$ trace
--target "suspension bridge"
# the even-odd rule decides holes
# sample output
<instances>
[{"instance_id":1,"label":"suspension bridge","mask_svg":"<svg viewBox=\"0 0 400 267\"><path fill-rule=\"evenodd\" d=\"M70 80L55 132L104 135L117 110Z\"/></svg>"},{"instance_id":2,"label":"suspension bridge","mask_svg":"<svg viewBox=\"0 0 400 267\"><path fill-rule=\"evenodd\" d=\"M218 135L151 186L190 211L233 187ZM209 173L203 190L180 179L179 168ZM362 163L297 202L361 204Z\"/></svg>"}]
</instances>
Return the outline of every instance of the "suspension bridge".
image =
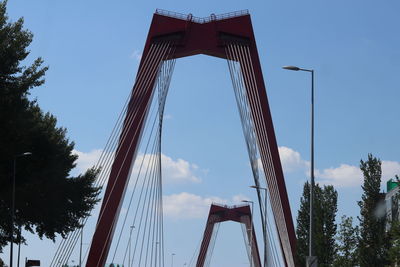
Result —
<instances>
[{"instance_id":1,"label":"suspension bridge","mask_svg":"<svg viewBox=\"0 0 400 267\"><path fill-rule=\"evenodd\" d=\"M294 258L296 238L281 164L253 29L250 15L247 10L203 18L157 9L152 20L133 88L120 114L96 167L102 168L95 185L105 188L100 211L88 252L84 257L87 267L103 267L107 262L114 262L116 257L122 258L124 266L165 266L163 217L161 149L163 118L166 100L176 59L201 54L221 58L227 60L227 68L231 78L255 185L261 217L261 231L265 248L263 264L260 256L250 209L248 205L241 205L230 207L212 204L197 258L195 267L209 266L213 246L219 223L229 220L242 224L248 251L250 266L295 266ZM67 263L81 235L82 229L78 229L61 241L51 262L50 267L59 267ZM127 204L127 212L121 215L121 209L124 198ZM271 220L267 219L268 208L272 211ZM129 180L132 188L125 197ZM128 214L132 215L133 220L128 222ZM132 172L134 163L138 170ZM122 226L117 230L118 221ZM87 218L82 221L83 225L87 222ZM131 226L135 227L134 234ZM129 242L122 242L127 238ZM111 243L115 249L111 250Z\"/></svg>"}]
</instances>

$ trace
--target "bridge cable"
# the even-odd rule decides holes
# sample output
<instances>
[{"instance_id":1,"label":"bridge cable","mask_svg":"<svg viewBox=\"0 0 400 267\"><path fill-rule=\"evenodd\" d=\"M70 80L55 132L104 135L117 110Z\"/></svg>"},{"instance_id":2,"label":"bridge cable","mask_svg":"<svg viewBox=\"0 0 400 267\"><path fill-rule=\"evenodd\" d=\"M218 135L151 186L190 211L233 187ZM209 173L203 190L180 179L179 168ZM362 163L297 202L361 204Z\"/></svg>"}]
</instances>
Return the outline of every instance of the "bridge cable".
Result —
<instances>
[{"instance_id":1,"label":"bridge cable","mask_svg":"<svg viewBox=\"0 0 400 267\"><path fill-rule=\"evenodd\" d=\"M291 254L291 249L287 249L290 244L288 238L287 228L284 226L286 225L281 204L279 191L277 187L277 182L276 178L272 179L270 177L270 181L272 181L272 189L276 198L276 199L273 203L273 205L277 229L280 234L280 238L283 251L287 251L284 254L288 265L291 266L293 265L293 258ZM254 87L256 87L255 76L251 59L249 48L248 46L241 46L240 49L243 53L244 50L245 65L250 66L250 72L251 81ZM269 145L268 136L260 136L265 138L266 150L263 155L266 157L268 165L269 175L275 177L274 167L272 163L271 152ZM257 106L260 114L261 108L260 99L255 95L255 100L257 103L256 108ZM261 123L264 128L266 127L263 120L261 120Z\"/></svg>"},{"instance_id":2,"label":"bridge cable","mask_svg":"<svg viewBox=\"0 0 400 267\"><path fill-rule=\"evenodd\" d=\"M161 227L159 224L160 220L161 222L162 209L160 212L160 204L154 205L154 201L156 198L159 203L163 203L161 201L161 196L162 196L160 191L161 187L160 187L155 190L152 189L152 193L148 194L146 194L150 196L145 198L153 199L152 203L150 207L155 206L156 208L157 209L150 208L152 211L150 215L151 221L150 219L151 224L150 227L147 227L147 219L144 228L146 229L144 230L145 234L142 237L142 250L144 246L145 237L151 238L150 233L152 235L154 240L154 234L156 227L157 229L157 236L156 240L160 240L156 242L162 246L163 246L160 241L161 229L160 231ZM155 153L154 149L152 149L151 156L152 154L151 160L151 164L148 166L153 169L151 174L149 175L154 178L153 179L158 177L159 182L157 183L161 186L161 173L157 175L154 171L155 167L159 169L160 172L161 168L161 164L160 166L161 159L160 144L159 146L158 153ZM154 241L151 245L149 244L151 243L147 242L148 251L146 253L148 259L148 253L155 253L154 252ZM158 249L158 245L156 243L156 247L158 251L158 262L161 263L161 259L160 255L162 249ZM162 110L165 103L165 100L166 92L164 92L164 96L161 96L161 99L164 98L163 104L161 105ZM158 154L158 164L154 165L154 163L155 155ZM156 213L157 213L158 218L157 221L156 219L157 223L152 223ZM164 66L171 66L171 64L165 64L164 63L163 68L160 70L165 73L165 68ZM148 206L143 205L142 210L146 210L145 209L150 206ZM161 83L159 78L158 84L164 84L165 86L165 82ZM159 136L160 138L161 137L160 129L161 129L159 126ZM170 78L170 74L168 80L168 86L169 84ZM143 251L139 254L143 257ZM148 211L146 214L147 218L149 216ZM157 143L161 141L159 137L158 139ZM125 252L124 260L124 262L126 257L126 253ZM141 203L141 198L140 196L139 203ZM136 218L138 209L137 209L135 217ZM135 247L134 254L136 253L136 249ZM142 227L141 223L140 225L140 229ZM136 248L137 246L137 241L135 246ZM149 245L153 248L150 249ZM135 223L131 224L135 226ZM162 116L159 117L162 119ZM135 222L137 220L135 219L134 219ZM145 176L149 176L148 174ZM154 185L154 181L152 184ZM149 252L149 250L153 251ZM153 260L152 258L151 261Z\"/></svg>"},{"instance_id":3,"label":"bridge cable","mask_svg":"<svg viewBox=\"0 0 400 267\"><path fill-rule=\"evenodd\" d=\"M115 146L115 141L118 136L118 128L120 128L121 123L121 119L125 112L129 97L128 97L125 104L123 109L119 116L116 124L114 127L111 135L107 142L106 146L102 153L98 162L94 168L99 168L100 166L109 165L109 159L111 155L110 151L113 151ZM68 235L68 238L62 240L50 265L51 267L54 263L58 265L65 264L62 257L66 252L69 248L72 239L76 239L75 236L79 236L80 232L80 228L72 233L74 235ZM97 179L95 186L102 186L101 178L103 173L107 173L103 168ZM87 217L81 221L83 226L87 222ZM73 238L70 237L73 236Z\"/></svg>"},{"instance_id":4,"label":"bridge cable","mask_svg":"<svg viewBox=\"0 0 400 267\"><path fill-rule=\"evenodd\" d=\"M57 253L56 251L56 256L53 260L51 264L53 264L55 259L56 259L55 263L63 264L63 263L65 260L65 251L66 251L65 247L67 247L67 252L70 251L70 246L65 246L65 240L67 239L63 239L64 242L61 243L61 246L59 246ZM73 234L75 234L75 236L79 236L79 232L81 231L77 231ZM115 131L116 127L115 126L113 131L114 133L118 131ZM56 260L60 258L60 254L61 255L61 260ZM111 139L111 137L108 142L109 145ZM102 156L105 155L104 150ZM75 243L77 242L73 242L71 243ZM100 157L103 158L104 160L104 157ZM78 238L73 238L76 239ZM150 52L149 54L151 54ZM119 121L121 121L120 119ZM111 154L110 152L109 154ZM61 253L59 252L61 251ZM64 259L63 257L64 255ZM61 250L60 249L61 247Z\"/></svg>"},{"instance_id":5,"label":"bridge cable","mask_svg":"<svg viewBox=\"0 0 400 267\"><path fill-rule=\"evenodd\" d=\"M71 242L66 245L68 246L64 246L64 248L61 254L64 258L61 258L61 260L55 260L56 264L60 265L67 261L68 261L69 255L67 254L70 254L69 251L71 251ZM70 239L72 238L68 239L71 241L71 239L73 244L72 248L75 245L77 240L79 236L78 233L80 232L76 231L75 232L72 236L74 238ZM107 175L108 173L107 171L103 171L103 176L108 176ZM98 182L99 180L102 186L101 178L101 175L99 175ZM65 256L66 254L67 256L67 258L65 258ZM114 140L114 144L116 144L116 143ZM85 223L87 221L87 217L86 219ZM112 154L110 153L109 153L107 154ZM108 162L110 162L109 160ZM60 257L58 258L60 259ZM115 141L115 138L114 139ZM104 174L105 172L105 175ZM104 182L104 179L103 180Z\"/></svg>"},{"instance_id":6,"label":"bridge cable","mask_svg":"<svg viewBox=\"0 0 400 267\"><path fill-rule=\"evenodd\" d=\"M142 114L140 120L143 121L146 116L146 114L149 112L146 112ZM108 199L104 199L106 200L103 200L103 205L107 206L108 202ZM163 59L166 54L167 49L164 49L164 52L162 52L162 57ZM114 183L111 188L111 192L110 195L111 195L114 189L115 183ZM133 138L129 145L128 150L132 146L133 142ZM136 135L139 134L139 129L137 129L134 134ZM110 234L111 234L110 229L108 233L108 237L106 238L109 238ZM123 163L126 159L126 155L124 156ZM129 129L130 125L126 126L128 127L124 127L127 129ZM169 47L164 45L164 48L168 48ZM147 84L150 85L149 82L148 80ZM102 215L103 214L100 214L100 219ZM147 104L147 110L149 106ZM119 175L119 169L117 176ZM151 71L154 73L154 70ZM136 114L133 115L136 116ZM150 77L152 77L151 75ZM159 63L158 64L159 66Z\"/></svg>"},{"instance_id":7,"label":"bridge cable","mask_svg":"<svg viewBox=\"0 0 400 267\"><path fill-rule=\"evenodd\" d=\"M254 89L254 71L251 76L248 65L244 58L247 60L249 57L249 51L247 46L247 55L243 55L243 49L238 47L244 45L232 44L228 44L226 47L228 65L230 72L239 110L247 146L249 152L249 156L255 181L257 187L259 187L258 168L257 146L256 143L254 129L254 125L252 121L252 117L248 108L251 99L249 99L244 89L246 85ZM261 203L261 197L260 190L257 190L257 192L262 220L264 242L266 246L271 240L269 232L265 229L269 228L264 218L265 207ZM273 204L276 203L276 198L273 198ZM259 115L254 118L259 119ZM248 81L252 81L252 84ZM267 169L271 171L271 168Z\"/></svg>"}]
</instances>

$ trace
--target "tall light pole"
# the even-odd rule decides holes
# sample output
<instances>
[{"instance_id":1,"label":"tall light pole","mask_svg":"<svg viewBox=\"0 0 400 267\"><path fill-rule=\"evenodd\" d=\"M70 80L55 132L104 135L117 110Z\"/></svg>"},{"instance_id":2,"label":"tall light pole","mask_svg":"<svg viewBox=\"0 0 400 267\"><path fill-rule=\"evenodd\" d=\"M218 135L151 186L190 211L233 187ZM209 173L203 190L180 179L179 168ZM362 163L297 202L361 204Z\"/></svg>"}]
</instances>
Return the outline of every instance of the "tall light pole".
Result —
<instances>
[{"instance_id":1,"label":"tall light pole","mask_svg":"<svg viewBox=\"0 0 400 267\"><path fill-rule=\"evenodd\" d=\"M311 178L310 199L310 213L309 211L310 216L309 221L310 219L309 228L309 259L307 262L307 266L311 266L312 262L310 261L316 261L316 258L313 257L313 234L312 236L313 230L313 212L314 190L314 184L315 186L314 177L314 69L305 69L294 66L284 66L283 69L295 71L303 71L311 73L311 148L310 146L311 154L311 165L310 174Z\"/></svg>"},{"instance_id":2,"label":"tall light pole","mask_svg":"<svg viewBox=\"0 0 400 267\"><path fill-rule=\"evenodd\" d=\"M19 154L15 156L14 155L13 170L13 178L12 187L11 216L11 233L10 240L11 238L10 251L10 267L13 267L13 253L14 231L15 203L15 192L16 172L16 168L17 158L32 155L32 153L30 152L24 152L26 153Z\"/></svg>"},{"instance_id":3,"label":"tall light pole","mask_svg":"<svg viewBox=\"0 0 400 267\"><path fill-rule=\"evenodd\" d=\"M265 230L264 233L264 267L268 266L267 265L268 254L267 243L267 232L266 234L267 228L267 195L268 189L254 185L249 187L251 188L263 190L265 191L264 206L264 219L263 217Z\"/></svg>"},{"instance_id":4,"label":"tall light pole","mask_svg":"<svg viewBox=\"0 0 400 267\"><path fill-rule=\"evenodd\" d=\"M249 200L242 200L242 202L247 203L251 203L251 210L250 223L251 225L249 230L247 231L250 231L250 259L250 267L254 266L253 265L253 218L254 202Z\"/></svg>"},{"instance_id":5,"label":"tall light pole","mask_svg":"<svg viewBox=\"0 0 400 267\"><path fill-rule=\"evenodd\" d=\"M173 253L171 255L171 267L173 267L173 264L174 256L177 254Z\"/></svg>"}]
</instances>

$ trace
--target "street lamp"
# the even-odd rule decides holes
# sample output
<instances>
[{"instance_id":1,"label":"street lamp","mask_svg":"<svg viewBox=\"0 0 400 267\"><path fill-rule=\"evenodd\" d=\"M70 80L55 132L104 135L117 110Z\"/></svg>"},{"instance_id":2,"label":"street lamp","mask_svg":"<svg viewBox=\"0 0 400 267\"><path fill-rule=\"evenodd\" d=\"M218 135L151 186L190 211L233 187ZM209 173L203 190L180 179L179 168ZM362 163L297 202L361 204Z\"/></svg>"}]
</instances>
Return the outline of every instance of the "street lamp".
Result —
<instances>
[{"instance_id":1,"label":"street lamp","mask_svg":"<svg viewBox=\"0 0 400 267\"><path fill-rule=\"evenodd\" d=\"M171 255L171 267L173 267L173 262L174 256L177 254L173 253Z\"/></svg>"},{"instance_id":2,"label":"street lamp","mask_svg":"<svg viewBox=\"0 0 400 267\"><path fill-rule=\"evenodd\" d=\"M311 163L310 170L311 174L310 203L310 216L309 221L310 219L309 230L309 260L307 260L307 266L311 266L311 261L315 261L317 259L312 256L313 252L313 240L312 236L313 224L313 212L314 190L314 183L315 185L314 178L314 69L305 69L294 66L284 66L283 69L295 71L303 71L311 73L311 149L310 147L311 153Z\"/></svg>"},{"instance_id":3,"label":"street lamp","mask_svg":"<svg viewBox=\"0 0 400 267\"><path fill-rule=\"evenodd\" d=\"M16 168L17 158L32 155L32 153L30 152L24 152L26 153L19 154L14 156L13 173L12 191L11 212L11 233L10 256L10 267L13 267L13 253L14 231L15 203L15 190L16 172Z\"/></svg>"},{"instance_id":4,"label":"street lamp","mask_svg":"<svg viewBox=\"0 0 400 267\"><path fill-rule=\"evenodd\" d=\"M251 203L251 212L250 221L251 225L249 230L247 231L250 231L250 263L250 267L254 266L253 265L253 218L254 202L249 200L242 200L242 202L247 203Z\"/></svg>"},{"instance_id":5,"label":"street lamp","mask_svg":"<svg viewBox=\"0 0 400 267\"><path fill-rule=\"evenodd\" d=\"M267 227L267 194L268 190L269 189L254 185L249 187L251 188L263 190L265 191L264 206L265 204L264 211L264 219L263 217L265 230L264 233L264 266L267 266L267 258L268 260L267 253L268 253L267 246L267 239L266 235Z\"/></svg>"}]
</instances>

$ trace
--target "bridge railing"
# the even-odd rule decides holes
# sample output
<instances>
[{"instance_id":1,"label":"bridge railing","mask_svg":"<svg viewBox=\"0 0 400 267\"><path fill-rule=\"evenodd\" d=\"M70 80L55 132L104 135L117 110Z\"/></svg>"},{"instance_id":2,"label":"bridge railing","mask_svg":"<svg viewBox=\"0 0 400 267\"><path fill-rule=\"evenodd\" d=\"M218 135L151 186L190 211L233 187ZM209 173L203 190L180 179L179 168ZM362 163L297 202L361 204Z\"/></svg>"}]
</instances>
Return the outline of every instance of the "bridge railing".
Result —
<instances>
[{"instance_id":1,"label":"bridge railing","mask_svg":"<svg viewBox=\"0 0 400 267\"><path fill-rule=\"evenodd\" d=\"M213 14L207 17L198 17L194 16L191 14L184 14L176 12L160 9L156 9L155 13L161 15L178 19L191 21L202 24L217 20L221 20L242 16L249 15L249 11L247 10L243 10L232 12L217 15Z\"/></svg>"}]
</instances>

